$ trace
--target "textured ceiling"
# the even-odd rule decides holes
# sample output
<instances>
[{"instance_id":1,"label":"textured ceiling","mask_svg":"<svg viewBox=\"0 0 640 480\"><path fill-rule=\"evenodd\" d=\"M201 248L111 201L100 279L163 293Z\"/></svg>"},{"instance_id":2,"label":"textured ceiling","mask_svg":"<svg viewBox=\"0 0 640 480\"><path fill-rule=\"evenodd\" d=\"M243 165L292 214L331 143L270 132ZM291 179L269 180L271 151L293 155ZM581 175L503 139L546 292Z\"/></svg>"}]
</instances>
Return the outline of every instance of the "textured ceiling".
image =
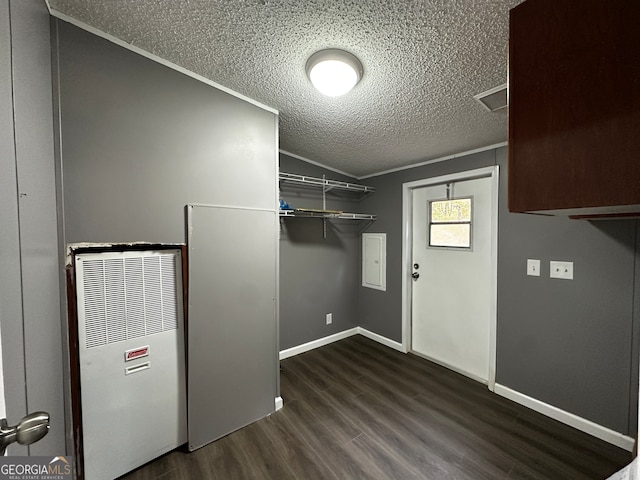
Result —
<instances>
[{"instance_id":1,"label":"textured ceiling","mask_svg":"<svg viewBox=\"0 0 640 480\"><path fill-rule=\"evenodd\" d=\"M49 0L50 8L96 28L280 111L280 148L357 177L507 141L507 109L489 114L472 96L507 82L508 10L523 0L177 0ZM361 59L365 72L362 80L347 96L326 98L312 88L305 75L305 62L312 53L325 48L341 48L351 52Z\"/></svg>"}]
</instances>

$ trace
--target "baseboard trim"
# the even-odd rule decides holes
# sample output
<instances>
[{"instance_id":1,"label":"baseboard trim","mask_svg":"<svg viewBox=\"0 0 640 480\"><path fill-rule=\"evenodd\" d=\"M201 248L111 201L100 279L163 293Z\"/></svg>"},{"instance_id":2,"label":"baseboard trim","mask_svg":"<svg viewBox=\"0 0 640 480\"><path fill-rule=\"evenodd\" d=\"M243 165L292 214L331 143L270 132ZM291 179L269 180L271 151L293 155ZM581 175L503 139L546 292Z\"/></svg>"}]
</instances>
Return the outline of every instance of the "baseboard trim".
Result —
<instances>
[{"instance_id":1,"label":"baseboard trim","mask_svg":"<svg viewBox=\"0 0 640 480\"><path fill-rule=\"evenodd\" d=\"M635 440L630 437L563 410L496 383L495 386L495 393L501 396L561 422L609 443L631 452L634 446Z\"/></svg>"},{"instance_id":2,"label":"baseboard trim","mask_svg":"<svg viewBox=\"0 0 640 480\"><path fill-rule=\"evenodd\" d=\"M279 396L275 398L275 411L277 411L283 408L283 400L281 396Z\"/></svg>"},{"instance_id":3,"label":"baseboard trim","mask_svg":"<svg viewBox=\"0 0 640 480\"><path fill-rule=\"evenodd\" d=\"M388 339L388 338L375 333L361 327L357 327L358 333L364 336L381 344L404 353L408 353L404 349L402 344L398 342Z\"/></svg>"},{"instance_id":4,"label":"baseboard trim","mask_svg":"<svg viewBox=\"0 0 640 480\"><path fill-rule=\"evenodd\" d=\"M339 340L358 334L358 326L344 331L303 344L284 350L280 351L279 356L280 360L281 360L324 346Z\"/></svg>"},{"instance_id":5,"label":"baseboard trim","mask_svg":"<svg viewBox=\"0 0 640 480\"><path fill-rule=\"evenodd\" d=\"M344 331L284 350L280 351L279 356L280 360L284 359L318 348L354 335L360 334L381 344L404 353L407 353L403 348L402 344L360 327L356 327Z\"/></svg>"}]
</instances>

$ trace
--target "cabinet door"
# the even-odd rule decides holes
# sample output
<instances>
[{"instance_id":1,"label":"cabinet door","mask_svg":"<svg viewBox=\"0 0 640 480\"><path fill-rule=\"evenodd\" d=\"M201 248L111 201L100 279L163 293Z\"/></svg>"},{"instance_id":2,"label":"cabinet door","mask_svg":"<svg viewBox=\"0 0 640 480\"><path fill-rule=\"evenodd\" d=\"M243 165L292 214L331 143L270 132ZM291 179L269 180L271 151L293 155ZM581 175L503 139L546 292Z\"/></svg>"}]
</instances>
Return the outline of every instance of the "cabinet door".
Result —
<instances>
[{"instance_id":1,"label":"cabinet door","mask_svg":"<svg viewBox=\"0 0 640 480\"><path fill-rule=\"evenodd\" d=\"M509 64L509 209L516 212L570 209L586 209L598 213L634 210L613 206L640 205L640 57L638 50L640 43L640 3L636 0L528 0L513 9L510 15Z\"/></svg>"},{"instance_id":2,"label":"cabinet door","mask_svg":"<svg viewBox=\"0 0 640 480\"><path fill-rule=\"evenodd\" d=\"M188 334L188 423L189 449L194 450L269 414L274 411L277 392L278 358L276 313L277 249L277 220L275 211L206 206L188 206L189 302L187 330Z\"/></svg>"}]
</instances>

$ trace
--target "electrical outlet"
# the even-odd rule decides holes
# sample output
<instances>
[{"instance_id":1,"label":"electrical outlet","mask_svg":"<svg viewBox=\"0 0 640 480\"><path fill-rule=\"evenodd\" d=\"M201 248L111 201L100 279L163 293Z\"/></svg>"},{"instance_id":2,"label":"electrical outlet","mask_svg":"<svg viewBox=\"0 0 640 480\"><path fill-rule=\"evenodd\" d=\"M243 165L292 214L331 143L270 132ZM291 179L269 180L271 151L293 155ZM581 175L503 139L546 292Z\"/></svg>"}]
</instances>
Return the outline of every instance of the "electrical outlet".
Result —
<instances>
[{"instance_id":1,"label":"electrical outlet","mask_svg":"<svg viewBox=\"0 0 640 480\"><path fill-rule=\"evenodd\" d=\"M534 259L528 259L527 262L527 275L532 276L540 276L540 260Z\"/></svg>"},{"instance_id":2,"label":"electrical outlet","mask_svg":"<svg viewBox=\"0 0 640 480\"><path fill-rule=\"evenodd\" d=\"M326 325L328 325L332 324L332 313L328 313L327 315L326 313Z\"/></svg>"},{"instance_id":3,"label":"electrical outlet","mask_svg":"<svg viewBox=\"0 0 640 480\"><path fill-rule=\"evenodd\" d=\"M573 280L573 262L555 261L550 261L550 278L566 279Z\"/></svg>"}]
</instances>

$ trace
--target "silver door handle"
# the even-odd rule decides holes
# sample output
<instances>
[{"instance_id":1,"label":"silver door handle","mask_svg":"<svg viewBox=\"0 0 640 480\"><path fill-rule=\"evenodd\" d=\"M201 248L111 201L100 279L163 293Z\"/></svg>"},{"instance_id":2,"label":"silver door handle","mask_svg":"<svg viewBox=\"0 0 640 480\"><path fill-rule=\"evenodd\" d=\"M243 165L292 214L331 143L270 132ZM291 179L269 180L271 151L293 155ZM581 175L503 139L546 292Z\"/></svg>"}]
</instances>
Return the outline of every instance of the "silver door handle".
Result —
<instances>
[{"instance_id":1,"label":"silver door handle","mask_svg":"<svg viewBox=\"0 0 640 480\"><path fill-rule=\"evenodd\" d=\"M17 426L9 427L6 419L0 419L0 455L4 455L8 445L15 442L24 445L29 445L41 439L47 434L50 427L50 418L48 413L44 412L35 412L22 418Z\"/></svg>"},{"instance_id":2,"label":"silver door handle","mask_svg":"<svg viewBox=\"0 0 640 480\"><path fill-rule=\"evenodd\" d=\"M420 276L418 272L413 272L411 276L414 280L419 278L419 276Z\"/></svg>"}]
</instances>

